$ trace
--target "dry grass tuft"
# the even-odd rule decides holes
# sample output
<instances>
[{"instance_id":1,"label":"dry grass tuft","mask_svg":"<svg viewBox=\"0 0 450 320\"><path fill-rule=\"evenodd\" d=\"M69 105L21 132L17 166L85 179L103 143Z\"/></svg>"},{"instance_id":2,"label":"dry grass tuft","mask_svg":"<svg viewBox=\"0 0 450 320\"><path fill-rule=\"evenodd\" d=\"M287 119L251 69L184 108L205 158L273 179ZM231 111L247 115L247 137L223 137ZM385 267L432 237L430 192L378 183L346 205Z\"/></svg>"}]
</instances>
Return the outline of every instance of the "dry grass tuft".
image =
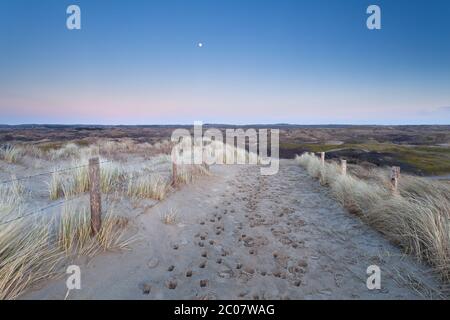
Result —
<instances>
[{"instance_id":1,"label":"dry grass tuft","mask_svg":"<svg viewBox=\"0 0 450 320\"><path fill-rule=\"evenodd\" d=\"M19 221L0 227L0 299L15 299L29 287L44 279L52 277L55 273L58 266L61 263L63 256L59 250L55 247L49 246L51 239L51 233L50 226L40 222L30 226L29 221L17 220Z\"/></svg>"},{"instance_id":2,"label":"dry grass tuft","mask_svg":"<svg viewBox=\"0 0 450 320\"><path fill-rule=\"evenodd\" d=\"M122 183L126 176L125 170L119 165L114 163L106 163L101 165L100 174L101 189L103 193L109 193L117 190L118 186Z\"/></svg>"},{"instance_id":3,"label":"dry grass tuft","mask_svg":"<svg viewBox=\"0 0 450 320\"><path fill-rule=\"evenodd\" d=\"M165 211L160 214L160 218L163 223L165 224L172 225L177 223L178 221L178 212L176 209L172 208L168 208L167 211Z\"/></svg>"},{"instance_id":4,"label":"dry grass tuft","mask_svg":"<svg viewBox=\"0 0 450 320\"><path fill-rule=\"evenodd\" d=\"M24 155L28 156L33 158L40 159L44 158L45 154L45 152L41 149L37 147L34 145L27 144L22 146L23 154Z\"/></svg>"},{"instance_id":5,"label":"dry grass tuft","mask_svg":"<svg viewBox=\"0 0 450 320\"><path fill-rule=\"evenodd\" d=\"M6 185L0 185L0 224L4 220L12 218L18 214L23 203L22 198L24 191L24 187L17 181L15 181L10 184Z\"/></svg>"},{"instance_id":6,"label":"dry grass tuft","mask_svg":"<svg viewBox=\"0 0 450 320\"><path fill-rule=\"evenodd\" d=\"M111 213L107 213L102 222L102 227L96 237L99 249L105 251L111 251L122 250L127 249L130 244L137 239L133 237L127 237L125 231L127 226L129 222L128 218L115 215Z\"/></svg>"},{"instance_id":7,"label":"dry grass tuft","mask_svg":"<svg viewBox=\"0 0 450 320\"><path fill-rule=\"evenodd\" d=\"M13 164L18 163L23 154L23 151L21 147L6 145L8 146L1 147L0 150L0 159L4 160L5 162Z\"/></svg>"},{"instance_id":8,"label":"dry grass tuft","mask_svg":"<svg viewBox=\"0 0 450 320\"><path fill-rule=\"evenodd\" d=\"M63 196L64 194L64 190L63 186L64 182L63 176L59 173L57 172L53 172L55 173L52 173L51 179L48 185L49 196L51 200L56 200Z\"/></svg>"},{"instance_id":9,"label":"dry grass tuft","mask_svg":"<svg viewBox=\"0 0 450 320\"><path fill-rule=\"evenodd\" d=\"M209 170L205 167L201 165L179 165L177 168L177 184L188 184L193 182L196 177L204 176L210 174Z\"/></svg>"},{"instance_id":10,"label":"dry grass tuft","mask_svg":"<svg viewBox=\"0 0 450 320\"><path fill-rule=\"evenodd\" d=\"M78 207L70 206L65 206L59 223L58 240L58 247L67 255L79 255L92 256L97 254L102 251L106 251L122 249L127 247L132 239L125 239L125 229L128 223L128 218L116 216L110 210L102 219L102 227L94 238L91 235L90 215L87 206Z\"/></svg>"},{"instance_id":11,"label":"dry grass tuft","mask_svg":"<svg viewBox=\"0 0 450 320\"><path fill-rule=\"evenodd\" d=\"M307 170L309 174L321 180L323 184L330 186L335 197L349 212L359 215L372 226L384 234L392 241L403 248L406 252L415 255L419 261L425 261L435 268L446 282L450 282L450 186L442 182L406 175L401 176L398 193L393 193L390 189L387 170L370 170L356 169L358 176L350 174L342 176L336 164L326 163L323 169L319 159L311 154L304 154L296 157L296 161Z\"/></svg>"},{"instance_id":12,"label":"dry grass tuft","mask_svg":"<svg viewBox=\"0 0 450 320\"><path fill-rule=\"evenodd\" d=\"M147 174L144 173L136 175L131 175L129 178L127 193L129 197L136 198L149 198L157 200L163 200L166 196L169 190L170 184L168 180L156 174Z\"/></svg>"},{"instance_id":13,"label":"dry grass tuft","mask_svg":"<svg viewBox=\"0 0 450 320\"><path fill-rule=\"evenodd\" d=\"M55 169L55 173L53 173L50 182L48 183L49 195L51 200L55 200L64 197L72 197L89 191L89 170L87 166L88 160L81 160L72 162L72 167L77 169L62 173ZM125 172L121 166L113 163L106 163L101 165L100 170L100 178L101 188L103 193L110 193L116 190L124 180L126 175Z\"/></svg>"},{"instance_id":14,"label":"dry grass tuft","mask_svg":"<svg viewBox=\"0 0 450 320\"><path fill-rule=\"evenodd\" d=\"M65 197L71 197L77 195L82 194L89 191L89 170L87 166L89 162L88 158L84 158L86 159L72 161L71 167L76 168L76 169L66 172L65 178L62 188L63 188Z\"/></svg>"},{"instance_id":15,"label":"dry grass tuft","mask_svg":"<svg viewBox=\"0 0 450 320\"><path fill-rule=\"evenodd\" d=\"M126 248L135 239L126 237L127 219L108 213L104 216L101 230L95 237L91 237L88 211L85 206L64 206L60 218L43 216L31 217L16 220L7 224L0 225L0 299L14 299L20 296L28 288L43 280L53 278L62 274L64 266L73 258L80 255L93 256L103 251L112 250L118 250ZM0 216L0 222L5 220Z\"/></svg>"}]
</instances>

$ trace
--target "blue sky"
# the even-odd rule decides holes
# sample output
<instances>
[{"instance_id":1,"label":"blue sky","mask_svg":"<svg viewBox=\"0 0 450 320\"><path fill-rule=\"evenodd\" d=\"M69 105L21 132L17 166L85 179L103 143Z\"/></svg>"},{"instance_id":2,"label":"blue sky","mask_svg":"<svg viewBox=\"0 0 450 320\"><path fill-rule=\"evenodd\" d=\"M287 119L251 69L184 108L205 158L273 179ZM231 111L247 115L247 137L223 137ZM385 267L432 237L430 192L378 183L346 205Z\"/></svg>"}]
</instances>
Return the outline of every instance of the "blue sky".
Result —
<instances>
[{"instance_id":1,"label":"blue sky","mask_svg":"<svg viewBox=\"0 0 450 320\"><path fill-rule=\"evenodd\" d=\"M0 0L0 123L69 123L138 124L191 123L195 120L218 123L290 123L309 124L328 123L369 124L450 124L450 1L442 0L427 1L301 0L238 0L130 1ZM66 25L66 7L75 3L81 7L82 30L67 30ZM371 3L381 6L382 30L366 29L366 9Z\"/></svg>"}]
</instances>

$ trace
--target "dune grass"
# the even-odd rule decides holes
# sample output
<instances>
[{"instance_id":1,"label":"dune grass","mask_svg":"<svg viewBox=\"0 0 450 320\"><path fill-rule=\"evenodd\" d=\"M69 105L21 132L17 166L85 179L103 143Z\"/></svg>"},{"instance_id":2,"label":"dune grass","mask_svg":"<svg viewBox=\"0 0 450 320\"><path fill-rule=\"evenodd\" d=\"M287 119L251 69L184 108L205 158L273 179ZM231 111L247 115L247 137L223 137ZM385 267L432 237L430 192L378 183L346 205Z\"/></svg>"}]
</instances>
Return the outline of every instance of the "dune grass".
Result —
<instances>
[{"instance_id":1,"label":"dune grass","mask_svg":"<svg viewBox=\"0 0 450 320\"><path fill-rule=\"evenodd\" d=\"M58 262L60 257L55 250L48 247L48 243L50 240L50 227L47 225L43 225L36 221L31 222L20 219L7 223L7 222L17 218L22 214L24 210L22 198L22 188L16 181L11 185L4 185L0 187L0 295L0 299L15 298L27 287L54 271L54 267ZM42 265L46 265L44 269L40 269Z\"/></svg>"},{"instance_id":2,"label":"dune grass","mask_svg":"<svg viewBox=\"0 0 450 320\"><path fill-rule=\"evenodd\" d=\"M23 154L23 149L17 146L13 146L7 145L8 146L1 147L0 150L0 159L8 163L13 164L18 163Z\"/></svg>"},{"instance_id":3,"label":"dune grass","mask_svg":"<svg viewBox=\"0 0 450 320\"><path fill-rule=\"evenodd\" d=\"M64 180L62 174L58 172L54 172L51 176L51 180L48 184L49 198L52 200L56 200L63 196L64 196L64 187L63 189Z\"/></svg>"},{"instance_id":4,"label":"dune grass","mask_svg":"<svg viewBox=\"0 0 450 320\"><path fill-rule=\"evenodd\" d=\"M124 249L130 243L131 239L125 239L125 228L129 222L127 218L114 215L113 209L107 212L102 218L102 227L96 236L92 238L91 229L89 208L86 206L75 206L67 205L63 207L61 217L59 222L58 239L58 247L67 255L77 255L92 256L97 254L102 251L114 250L119 249Z\"/></svg>"},{"instance_id":5,"label":"dune grass","mask_svg":"<svg viewBox=\"0 0 450 320\"><path fill-rule=\"evenodd\" d=\"M196 177L205 176L205 175L209 175L209 171L205 166L199 165L179 165L177 169L177 175L176 180L177 178L177 184L188 184L193 182Z\"/></svg>"},{"instance_id":6,"label":"dune grass","mask_svg":"<svg viewBox=\"0 0 450 320\"><path fill-rule=\"evenodd\" d=\"M18 181L14 181L10 184L6 184L0 185L0 221L12 218L18 214L23 205L23 198L24 188Z\"/></svg>"},{"instance_id":7,"label":"dune grass","mask_svg":"<svg viewBox=\"0 0 450 320\"><path fill-rule=\"evenodd\" d=\"M102 193L109 193L119 190L124 183L126 187L126 193L129 197L136 198L149 198L157 200L163 200L166 196L170 189L170 179L160 174L155 169L165 164L170 165L170 156L159 156L146 161L137 169L129 169L128 171L120 165L113 163L108 163L102 164L100 168L101 187ZM85 193L89 191L89 177L87 164L87 160L81 160L71 163L77 169L62 173L58 172L58 168L55 169L48 184L49 199L54 200L64 197L68 198ZM208 169L200 165L182 165L178 167L177 178L177 183L182 184L191 183L195 177L209 174Z\"/></svg>"},{"instance_id":8,"label":"dune grass","mask_svg":"<svg viewBox=\"0 0 450 320\"><path fill-rule=\"evenodd\" d=\"M44 279L50 278L55 275L57 268L62 261L64 255L54 246L49 246L51 239L51 226L35 222L31 226L29 221L21 220L15 222L4 226L0 226L0 299L15 299L29 287Z\"/></svg>"},{"instance_id":9,"label":"dune grass","mask_svg":"<svg viewBox=\"0 0 450 320\"><path fill-rule=\"evenodd\" d=\"M155 174L148 174L142 173L129 176L127 194L129 197L137 199L141 198L148 198L156 200L163 200L166 196L169 190L170 186L170 182L166 179L159 175Z\"/></svg>"},{"instance_id":10,"label":"dune grass","mask_svg":"<svg viewBox=\"0 0 450 320\"><path fill-rule=\"evenodd\" d=\"M57 277L64 274L64 268L70 261L79 256L93 256L104 251L125 249L134 239L127 236L126 231L128 220L109 211L102 217L102 228L96 236L91 236L89 211L86 205L67 204L62 207L60 212L43 212L39 215L27 217L10 222L11 218L17 218L27 211L23 200L24 196L24 188L18 183L13 183L6 186L0 186L0 299L15 299L24 293L27 289L43 280ZM132 198L150 198L158 200L164 199L170 190L171 177L170 172L171 163L169 155L150 156L137 165L133 164L102 163L100 173L102 193L123 193ZM50 199L69 198L73 199L77 196L89 191L88 160L95 152L95 147L84 147L68 143L54 148L49 146L48 150L29 149L26 156L44 157L53 161L65 161L60 167L55 167L48 183L48 194ZM207 174L207 170L200 166L188 166L180 171L180 182L186 183L192 181L195 176ZM121 147L144 152L148 146L140 147L133 143L126 142ZM176 222L177 216L174 211L165 215L164 222L170 224ZM170 147L170 142L164 142L154 148L158 150ZM76 167L72 170L57 171L68 167ZM114 154L113 146L109 146L111 150ZM10 223L1 224L4 220Z\"/></svg>"},{"instance_id":11,"label":"dune grass","mask_svg":"<svg viewBox=\"0 0 450 320\"><path fill-rule=\"evenodd\" d=\"M40 216L19 219L4 225L0 225L0 299L15 299L25 292L27 288L36 284L43 280L53 278L65 273L63 267L74 258L81 255L91 257L103 251L118 250L125 249L134 239L126 236L127 219L116 216L110 210L103 218L102 228L96 236L91 236L91 232L87 206L79 205L67 205L62 208L60 215ZM4 221L1 216L0 221Z\"/></svg>"},{"instance_id":12,"label":"dune grass","mask_svg":"<svg viewBox=\"0 0 450 320\"><path fill-rule=\"evenodd\" d=\"M388 179L388 172L384 170L372 170L361 174L362 168L357 175L351 174L343 176L335 163L327 163L322 167L320 159L312 154L306 153L296 157L296 161L307 170L311 176L320 179L321 183L330 187L337 200L351 213L359 215L366 222L385 235L396 244L403 248L405 252L414 255L418 260L427 262L439 272L445 282L450 282L450 187L445 183L407 175L402 175L397 193L392 192Z\"/></svg>"},{"instance_id":13,"label":"dune grass","mask_svg":"<svg viewBox=\"0 0 450 320\"><path fill-rule=\"evenodd\" d=\"M172 208L168 208L167 210L161 213L160 214L160 218L162 223L169 225L172 225L177 223L179 219L178 211L176 209Z\"/></svg>"},{"instance_id":14,"label":"dune grass","mask_svg":"<svg viewBox=\"0 0 450 320\"><path fill-rule=\"evenodd\" d=\"M88 192L89 190L89 175L88 160L72 161L72 165L75 169L64 173L58 172L59 168L55 168L48 186L49 196L52 201L64 197L71 197ZM125 179L126 173L120 165L113 163L105 163L100 166L100 177L101 189L103 193L109 193L115 191L123 180Z\"/></svg>"}]
</instances>

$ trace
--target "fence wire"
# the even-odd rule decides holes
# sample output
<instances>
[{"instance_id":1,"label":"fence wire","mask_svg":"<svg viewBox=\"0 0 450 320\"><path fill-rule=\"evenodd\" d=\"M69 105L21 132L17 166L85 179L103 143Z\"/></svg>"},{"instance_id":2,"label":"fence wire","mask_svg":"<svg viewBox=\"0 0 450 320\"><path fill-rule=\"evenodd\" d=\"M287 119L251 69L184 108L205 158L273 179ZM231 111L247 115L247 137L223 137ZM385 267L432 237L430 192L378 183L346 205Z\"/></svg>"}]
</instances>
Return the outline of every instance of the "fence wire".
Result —
<instances>
[{"instance_id":1,"label":"fence wire","mask_svg":"<svg viewBox=\"0 0 450 320\"><path fill-rule=\"evenodd\" d=\"M16 178L2 181L0 184L4 184L16 182L25 180L41 176L50 175L57 173L65 172L82 168L90 166L87 163L86 165L82 165L74 167L60 169L52 171L40 173L32 175ZM114 161L111 160L107 160L100 162L100 164L109 163Z\"/></svg>"},{"instance_id":2,"label":"fence wire","mask_svg":"<svg viewBox=\"0 0 450 320\"><path fill-rule=\"evenodd\" d=\"M36 210L32 210L24 214L9 220L4 221L0 221L0 226L6 225L13 222L41 213L47 210L81 198L81 194L80 196L74 198L62 200L44 207L40 208ZM33 178L43 176L50 175L63 172L67 172L72 170L76 170L82 168L89 167L89 163L85 165L82 165L73 167L60 169L52 171L39 173L37 174L22 177L1 181L0 185L2 185L15 182L22 181ZM136 160L138 161L126 162L125 164L131 164L142 163L146 160ZM101 164L112 163L117 161L109 160L105 160L98 163ZM157 172L157 168L152 170L148 170L151 172ZM125 193L125 187L123 191ZM109 195L106 197L109 198Z\"/></svg>"},{"instance_id":3,"label":"fence wire","mask_svg":"<svg viewBox=\"0 0 450 320\"><path fill-rule=\"evenodd\" d=\"M18 217L5 221L0 222L0 226L8 224L27 217L32 216L34 215L55 207L59 206L72 201L80 199L82 197L74 197L76 198L69 199L65 199L60 201L41 208L36 210L31 211Z\"/></svg>"}]
</instances>

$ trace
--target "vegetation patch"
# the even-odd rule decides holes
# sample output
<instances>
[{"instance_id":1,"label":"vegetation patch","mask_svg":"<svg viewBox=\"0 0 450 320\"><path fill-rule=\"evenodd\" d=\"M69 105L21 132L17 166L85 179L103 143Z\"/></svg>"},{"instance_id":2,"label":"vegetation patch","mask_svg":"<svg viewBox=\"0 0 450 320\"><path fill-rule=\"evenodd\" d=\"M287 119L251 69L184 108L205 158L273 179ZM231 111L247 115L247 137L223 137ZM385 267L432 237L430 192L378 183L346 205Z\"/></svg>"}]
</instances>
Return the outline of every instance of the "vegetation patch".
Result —
<instances>
[{"instance_id":1,"label":"vegetation patch","mask_svg":"<svg viewBox=\"0 0 450 320\"><path fill-rule=\"evenodd\" d=\"M404 171L422 175L437 175L450 173L450 148L438 146L424 146L398 145L390 143L369 143L332 145L324 144L309 144L281 143L280 148L297 152L299 154L306 152L327 152L328 158L346 158L352 163L370 162L380 166L391 165L400 165Z\"/></svg>"},{"instance_id":2,"label":"vegetation patch","mask_svg":"<svg viewBox=\"0 0 450 320\"><path fill-rule=\"evenodd\" d=\"M312 154L306 153L301 156L297 157L296 161L307 170L310 175L320 180L322 184L330 187L336 199L351 213L356 214L373 227L385 235L393 242L403 248L405 252L412 254L420 261L426 261L437 270L445 282L450 282L450 185L443 182L402 174L397 192L393 191L390 184L388 170L378 169L367 170L361 167L352 168L355 173L342 174L338 165L333 162L328 162L323 166L320 159Z\"/></svg>"}]
</instances>

